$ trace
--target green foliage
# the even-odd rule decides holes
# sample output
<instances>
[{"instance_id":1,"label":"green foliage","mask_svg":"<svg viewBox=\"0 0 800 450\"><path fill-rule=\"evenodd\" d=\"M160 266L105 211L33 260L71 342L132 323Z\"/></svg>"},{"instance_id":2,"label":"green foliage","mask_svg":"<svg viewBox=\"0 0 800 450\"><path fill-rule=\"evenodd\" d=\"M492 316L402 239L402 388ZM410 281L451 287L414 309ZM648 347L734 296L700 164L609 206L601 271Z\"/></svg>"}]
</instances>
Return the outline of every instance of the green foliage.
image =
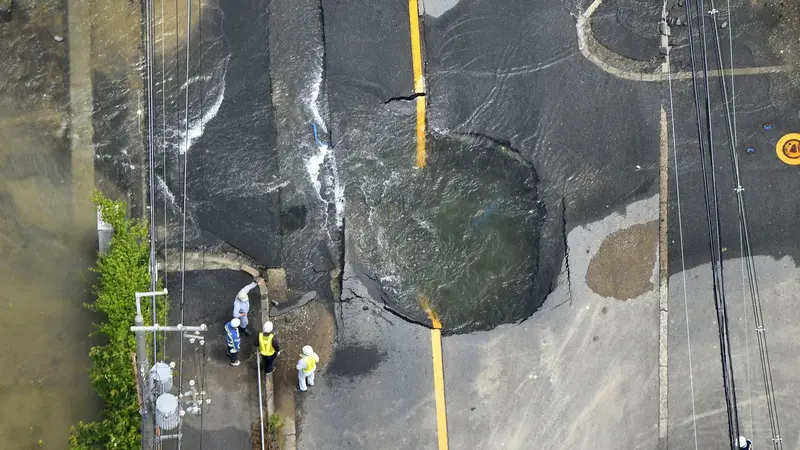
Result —
<instances>
[{"instance_id":1,"label":"green foliage","mask_svg":"<svg viewBox=\"0 0 800 450\"><path fill-rule=\"evenodd\" d=\"M269 450L279 450L278 440L277 437L279 430L283 427L284 422L280 414L274 413L269 418L266 424L265 448ZM261 450L261 433L262 429L260 419L256 419L252 424L251 429L251 438L250 440L253 450Z\"/></svg>"},{"instance_id":2,"label":"green foliage","mask_svg":"<svg viewBox=\"0 0 800 450\"><path fill-rule=\"evenodd\" d=\"M95 301L85 305L88 309L103 315L103 321L94 325L93 335L101 338L104 344L93 347L90 352L92 364L89 374L94 389L104 402L105 406L100 419L89 423L81 422L71 430L69 441L71 450L107 449L112 450L129 450L141 447L141 417L139 413L135 374L130 353L135 353L135 336L129 329L134 323L135 309L135 292L150 291L149 258L149 237L147 224L139 220L126 218L126 206L123 202L110 200L95 192L93 200L99 208L103 219L115 228L108 252L99 256L97 265L91 270L99 275L94 289ZM150 302L142 302L142 311L145 321L152 315ZM165 297L158 297L158 317L164 316L166 306Z\"/></svg>"},{"instance_id":3,"label":"green foliage","mask_svg":"<svg viewBox=\"0 0 800 450\"><path fill-rule=\"evenodd\" d=\"M277 434L284 424L282 417L278 413L274 413L269 417L268 424L268 432L272 438L276 440Z\"/></svg>"}]
</instances>

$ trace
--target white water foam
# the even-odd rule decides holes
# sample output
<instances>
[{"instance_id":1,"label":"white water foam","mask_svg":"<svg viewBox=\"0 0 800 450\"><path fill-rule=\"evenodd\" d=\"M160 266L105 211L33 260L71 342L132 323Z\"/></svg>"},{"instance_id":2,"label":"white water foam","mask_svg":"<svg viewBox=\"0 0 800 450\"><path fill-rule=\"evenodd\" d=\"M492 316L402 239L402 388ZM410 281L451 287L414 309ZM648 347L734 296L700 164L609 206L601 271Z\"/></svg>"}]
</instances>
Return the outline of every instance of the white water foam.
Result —
<instances>
[{"instance_id":1,"label":"white water foam","mask_svg":"<svg viewBox=\"0 0 800 450\"><path fill-rule=\"evenodd\" d=\"M217 92L217 94L209 108L205 110L201 118L190 123L187 135L185 132L181 133L180 140L177 145L179 149L179 154L183 154L202 136L206 126L217 114L224 99L226 84L225 77L226 77L230 55L227 55L220 63L222 70L221 80ZM183 124L185 128L185 120Z\"/></svg>"},{"instance_id":2,"label":"white water foam","mask_svg":"<svg viewBox=\"0 0 800 450\"><path fill-rule=\"evenodd\" d=\"M322 194L322 181L321 177L323 166L327 159L329 172L325 180L327 186L331 186L333 193L337 228L343 227L345 201L343 188L340 183L335 153L327 144L316 142L317 146L317 152L306 160L306 170L319 199L328 204ZM308 93L303 102L308 108L319 131L328 134L326 125L320 113L318 104L323 80L321 54L319 59L313 81L309 87Z\"/></svg>"},{"instance_id":3,"label":"white water foam","mask_svg":"<svg viewBox=\"0 0 800 450\"><path fill-rule=\"evenodd\" d=\"M173 210L179 213L181 208L178 204L175 196L173 192L169 188L164 179L160 176L156 174L156 180L158 188L166 198L171 206L172 206Z\"/></svg>"}]
</instances>

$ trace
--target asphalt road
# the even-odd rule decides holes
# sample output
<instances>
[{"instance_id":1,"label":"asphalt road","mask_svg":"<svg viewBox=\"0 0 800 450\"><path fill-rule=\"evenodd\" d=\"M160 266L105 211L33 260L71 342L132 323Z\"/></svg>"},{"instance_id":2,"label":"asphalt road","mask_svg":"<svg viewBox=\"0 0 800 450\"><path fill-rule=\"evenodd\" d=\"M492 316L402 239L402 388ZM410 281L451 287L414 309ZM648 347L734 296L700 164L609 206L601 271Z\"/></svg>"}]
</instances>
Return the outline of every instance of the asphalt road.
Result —
<instances>
[{"instance_id":1,"label":"asphalt road","mask_svg":"<svg viewBox=\"0 0 800 450\"><path fill-rule=\"evenodd\" d=\"M589 5L571 7L460 1L428 3L424 24L429 129L434 133L477 133L507 142L536 166L552 230L566 222L568 257L556 257L556 287L538 313L524 323L443 339L449 438L452 448L529 448L534 445L561 448L657 448L659 440L658 333L658 263L653 265L649 288L623 303L592 281L590 265L602 252L598 243L637 224L646 224L658 219L659 108L668 108L666 84L625 81L598 70L577 51L573 16ZM684 260L681 264L673 165L669 165L669 272L668 409L668 448L695 448L689 387L694 388L699 449L724 446L726 432L716 336L708 284L708 255L690 84L683 80L674 84L675 128L681 189ZM761 289L765 296L765 322L774 335L774 369L785 442L792 447L794 405L787 398L792 363L790 337L794 332L790 306L796 245L789 228L798 214L790 197L796 180L795 171L775 158L774 142L796 122L794 87L783 74L736 77L738 140L754 249L758 255ZM432 439L427 423L409 430L408 420L436 420L428 402L387 403L384 394L407 389L407 378L430 376L427 350L403 361L393 344L372 337L374 325L341 330L343 354L353 354L353 372L345 382L339 374L322 372L317 392L302 401L300 443L311 449L323 434L315 432L333 411L347 411L331 421L348 436L344 448L400 448L410 437ZM711 116L717 140L717 172L721 203L733 340L742 429L762 448L769 442L754 335L751 310L746 316L740 290L737 227L719 86L715 78L711 93L717 100ZM626 57L644 60L658 55L650 46L660 38L645 26L659 12L612 4L601 8L595 37ZM737 68L783 63L773 45L759 47L752 27L736 27L734 53ZM340 324L363 323L374 314L351 307L353 303L375 309L361 285L344 283L354 290L340 312ZM347 96L350 109L378 85L384 93L397 86L392 74L368 83L351 82L333 69L329 78L358 91ZM395 334L409 326L373 317L383 333L417 344L418 335ZM693 362L692 383L689 378L683 293L688 290ZM627 37L610 35L609 17L635 24ZM685 48L676 32L673 70L686 70ZM351 20L360 13L339 2L324 11L334 24L341 10ZM761 17L760 12L734 2L735 23ZM610 277L623 270L622 281L635 276L618 260L610 260ZM383 354L390 362L366 369L357 360ZM336 112L342 104L330 103L334 123L345 129L349 114ZM395 125L410 134L410 108L402 109ZM326 27L326 38L336 43L342 30ZM401 37L392 32L381 34L394 49ZM644 261L657 260L656 235L651 235L653 246ZM563 195L567 208L564 222L556 205ZM375 402L354 393L375 390ZM402 378L380 370L400 366ZM327 49L341 63L341 46ZM360 42L353 54L363 59L365 45ZM360 208L347 210L357 224ZM412 398L425 399L415 383ZM743 151L748 145L757 148L754 155ZM406 420L387 422L386 415ZM682 284L684 263L688 285ZM335 99L336 83L328 84ZM552 247L564 246L555 238Z\"/></svg>"},{"instance_id":2,"label":"asphalt road","mask_svg":"<svg viewBox=\"0 0 800 450\"><path fill-rule=\"evenodd\" d=\"M443 338L444 371L450 441L453 448L526 448L530 445L609 448L617 442L628 448L656 448L658 405L657 377L658 339L656 232L651 227L641 251L651 263L643 277L648 287L625 302L594 295L586 279L590 263L606 236L657 219L660 86L620 80L597 69L578 52L573 18L562 5L507 4L500 8L488 2L461 2L436 17L424 17L428 123L432 135L481 135L504 142L537 168L542 203L547 212L542 234L540 265L554 291L532 319L490 331ZM437 434L429 331L381 310L382 293L370 292L359 277L345 274L337 351L311 393L300 400L299 448L319 448L321 441L334 448L436 448ZM410 48L407 24L408 10L395 3L359 8L342 1L324 4L328 84L333 132L342 158L347 200L345 263L357 266L374 257L358 233L370 226L372 203L362 207L362 198L373 199L369 177L409 176L413 162L414 108L401 102L379 103L394 95L410 95ZM366 42L362 36L372 26L380 40ZM341 373L343 355L350 358L346 376ZM385 73L372 71L372 64L385 63ZM371 24L354 31L342 23ZM623 298L624 282L613 293ZM607 263L630 269L614 258ZM398 21L385 22L391 12Z\"/></svg>"},{"instance_id":3,"label":"asphalt road","mask_svg":"<svg viewBox=\"0 0 800 450\"><path fill-rule=\"evenodd\" d=\"M696 421L699 449L725 446L725 424L708 281L708 252L691 85L686 80L674 82L674 121L682 206L680 223L672 162L662 167L665 148L661 108L669 109L667 84L622 79L586 59L577 42L576 19L589 5L472 0L424 2L423 45L429 148L434 153L441 142L477 137L509 152L535 175L536 204L542 208L532 282L543 288L535 295L504 299L517 312L500 320L447 325L440 356L432 345L426 314L400 292L407 275L426 263L439 265L439 258L395 251L418 237L382 225L413 218L424 228L414 195L427 195L417 184L440 168L414 169L416 112L413 85L408 5L402 2L322 1L321 23L282 12L274 17L297 28L283 34L268 16L253 14L262 24L239 36L249 10L245 8L225 20L231 42L225 99L207 129L195 181L200 197L197 220L203 230L269 266L289 261L289 288L320 286L323 272L344 268L341 303L335 304L338 332L333 358L322 362L315 387L298 398L298 448L435 448L442 429L437 413L432 360L443 360L448 434L452 448L659 448L659 415L669 406L667 448L693 448ZM800 412L791 401L793 319L790 305L797 248L792 232L796 217L796 172L775 158L774 143L797 123L797 87L784 73L736 77L738 141L754 250L757 254L767 327L775 335L774 371L787 444L798 435L792 424ZM624 2L600 4L594 37L636 68L643 59L657 63L658 10ZM735 369L740 373L742 428L763 447L769 439L758 394L759 374L752 327L739 297L731 309ZM718 79L714 79L712 116L726 264L731 299L737 298L738 236ZM759 47L755 27L736 27L734 56L738 67L783 63L778 45L772 40ZM659 289L659 201L668 200L668 289ZM659 309L669 309L668 365L659 376L659 319ZM322 122L333 149L316 145L301 131L307 122ZM734 2L736 23L763 18L759 9ZM253 65L270 68L271 85L254 83L260 97L242 86L257 78ZM686 49L676 28L673 71L686 70ZM251 168L243 160L252 161L260 175L231 189L231 181ZM668 198L659 198L659 171L669 169ZM692 341L693 371L688 370L687 334ZM614 27L614 20L632 24L624 33ZM232 144L232 132L253 146ZM438 159L449 147L429 158L432 165L449 159ZM343 194L344 216L340 214L337 192ZM272 183L293 183L274 192ZM306 36L312 43L290 44ZM780 29L767 20L764 30Z\"/></svg>"}]
</instances>

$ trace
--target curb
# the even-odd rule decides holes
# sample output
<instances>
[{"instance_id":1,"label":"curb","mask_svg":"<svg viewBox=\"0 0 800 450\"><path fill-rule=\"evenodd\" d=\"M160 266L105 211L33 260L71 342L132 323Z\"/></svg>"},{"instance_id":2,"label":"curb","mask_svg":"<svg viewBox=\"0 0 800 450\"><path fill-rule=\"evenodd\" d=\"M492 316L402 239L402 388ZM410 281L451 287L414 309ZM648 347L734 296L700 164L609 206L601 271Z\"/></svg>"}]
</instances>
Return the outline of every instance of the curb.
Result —
<instances>
[{"instance_id":1,"label":"curb","mask_svg":"<svg viewBox=\"0 0 800 450\"><path fill-rule=\"evenodd\" d=\"M283 425L279 433L279 440L282 450L296 450L296 409L294 393L279 391L278 396L286 407L281 409L285 411L288 409L293 412L293 417L282 417L283 421ZM272 292L276 298L270 299L262 298L262 303L268 304L266 317L270 318L275 317L269 314L269 305L285 304L286 300L287 287L285 270L278 268L267 269L266 278L268 289ZM275 399L274 386L272 376L270 374L268 383L271 397L271 401ZM273 312L281 312L274 308Z\"/></svg>"},{"instance_id":2,"label":"curb","mask_svg":"<svg viewBox=\"0 0 800 450\"><path fill-rule=\"evenodd\" d=\"M274 391L271 373L264 378L264 393L266 400L266 409L265 428L270 418L275 412L274 395ZM258 285L261 301L262 308L261 311L261 318L257 330L261 328L262 324L269 319L269 309L268 290L266 286ZM240 264L239 269L251 275L254 279L261 276L258 270L246 264ZM258 373L257 376L260 377L262 373Z\"/></svg>"},{"instance_id":3,"label":"curb","mask_svg":"<svg viewBox=\"0 0 800 450\"><path fill-rule=\"evenodd\" d=\"M269 297L270 289L278 296L286 292L286 285L285 274L282 269L267 269L265 278L266 286L258 286L260 292L261 302L261 320L258 326L271 319L270 311L271 301ZM279 439L282 443L281 450L296 450L296 410L294 402L294 394L282 396L282 401L286 401L291 403L290 409L295 412L295 417L283 417L284 424L279 433ZM264 384L265 388L267 422L272 415L276 413L275 398L275 392L273 374L270 374L265 377ZM254 278L261 276L261 273L256 269L246 264L240 264L239 269L249 274Z\"/></svg>"}]
</instances>

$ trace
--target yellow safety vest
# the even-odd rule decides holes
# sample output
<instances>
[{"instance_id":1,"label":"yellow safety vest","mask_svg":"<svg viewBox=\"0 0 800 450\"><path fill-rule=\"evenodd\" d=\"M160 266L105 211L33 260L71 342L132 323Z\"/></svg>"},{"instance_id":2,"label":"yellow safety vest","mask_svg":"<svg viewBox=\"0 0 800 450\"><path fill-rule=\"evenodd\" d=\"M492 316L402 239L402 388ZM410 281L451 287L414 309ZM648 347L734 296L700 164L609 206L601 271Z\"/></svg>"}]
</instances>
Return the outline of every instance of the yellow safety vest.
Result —
<instances>
[{"instance_id":1,"label":"yellow safety vest","mask_svg":"<svg viewBox=\"0 0 800 450\"><path fill-rule=\"evenodd\" d=\"M266 356L270 356L275 354L275 350L272 344L272 341L275 334L271 333L267 336L264 335L264 333L259 333L259 350L262 355Z\"/></svg>"},{"instance_id":2,"label":"yellow safety vest","mask_svg":"<svg viewBox=\"0 0 800 450\"><path fill-rule=\"evenodd\" d=\"M303 358L302 358L305 362L306 366L304 370L304 373L310 373L315 371L316 365L316 354L312 354L314 355L307 356L303 356Z\"/></svg>"}]
</instances>

